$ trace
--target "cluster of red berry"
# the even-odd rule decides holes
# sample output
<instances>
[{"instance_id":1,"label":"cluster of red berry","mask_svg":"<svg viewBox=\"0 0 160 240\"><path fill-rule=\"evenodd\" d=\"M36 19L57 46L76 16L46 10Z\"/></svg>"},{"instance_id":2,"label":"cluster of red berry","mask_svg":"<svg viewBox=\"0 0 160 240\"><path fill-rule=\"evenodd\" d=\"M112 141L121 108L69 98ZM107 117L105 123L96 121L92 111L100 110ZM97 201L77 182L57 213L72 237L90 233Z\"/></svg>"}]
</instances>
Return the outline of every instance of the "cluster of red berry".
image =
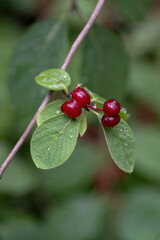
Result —
<instances>
[{"instance_id":1,"label":"cluster of red berry","mask_svg":"<svg viewBox=\"0 0 160 240\"><path fill-rule=\"evenodd\" d=\"M80 108L85 107L89 104L90 104L90 97L88 93L83 89L79 87L78 87L76 88L75 88L71 95L72 95L72 99L69 100L63 103L63 105L61 107L61 111L67 115L68 116L72 118L74 118L80 116L82 109Z\"/></svg>"},{"instance_id":2,"label":"cluster of red berry","mask_svg":"<svg viewBox=\"0 0 160 240\"><path fill-rule=\"evenodd\" d=\"M108 127L113 127L119 123L120 122L120 118L119 114L121 106L120 105L116 100L112 99L105 101L104 105L103 106L103 110L90 105L90 97L87 91L79 87L78 87L76 88L75 88L71 95L72 98L69 100L63 103L61 107L61 111L71 118L75 118L81 115L82 110L82 106L84 108L92 108L96 110L99 110L104 112L104 114L101 120L103 126Z\"/></svg>"}]
</instances>

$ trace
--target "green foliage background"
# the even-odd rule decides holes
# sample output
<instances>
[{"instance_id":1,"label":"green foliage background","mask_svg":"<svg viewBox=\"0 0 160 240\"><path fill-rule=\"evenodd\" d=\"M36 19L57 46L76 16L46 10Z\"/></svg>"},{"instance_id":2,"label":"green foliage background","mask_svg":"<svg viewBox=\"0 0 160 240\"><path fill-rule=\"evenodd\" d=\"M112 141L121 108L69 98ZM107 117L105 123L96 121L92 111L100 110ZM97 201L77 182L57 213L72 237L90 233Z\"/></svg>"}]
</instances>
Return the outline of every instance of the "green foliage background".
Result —
<instances>
[{"instance_id":1,"label":"green foliage background","mask_svg":"<svg viewBox=\"0 0 160 240\"><path fill-rule=\"evenodd\" d=\"M160 236L160 140L160 47L160 5L158 0L127 0L115 0L106 2L97 22L75 54L68 69L72 82L71 91L78 83L82 83L91 90L106 99L115 98L127 109L131 116L128 121L133 130L136 141L136 163L134 172L130 175L124 173L115 166L107 149L102 130L99 125L97 118L90 113L87 113L88 128L83 138L79 138L76 148L68 161L61 166L51 170L38 170L31 159L29 146L30 136L27 140L8 168L0 182L0 239L5 240L37 239L72 240L159 240ZM76 0L78 12L67 13L71 4L71 0L48 1L38 0L31 1L25 0L0 0L0 145L0 163L2 163L24 129L44 97L47 91L35 83L34 79L37 74L49 68L59 68L63 62L67 52L73 41L94 8L96 0ZM64 97L60 94L56 93L55 99ZM39 20L44 20L39 28Z\"/></svg>"}]
</instances>

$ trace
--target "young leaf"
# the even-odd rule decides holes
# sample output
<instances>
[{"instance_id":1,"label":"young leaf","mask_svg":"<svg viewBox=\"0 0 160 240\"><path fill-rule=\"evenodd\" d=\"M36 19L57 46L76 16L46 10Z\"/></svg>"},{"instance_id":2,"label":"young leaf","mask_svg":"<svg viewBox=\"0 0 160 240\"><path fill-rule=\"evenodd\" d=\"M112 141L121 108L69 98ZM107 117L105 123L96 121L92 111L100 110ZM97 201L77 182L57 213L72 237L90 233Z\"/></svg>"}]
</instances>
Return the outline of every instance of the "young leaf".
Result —
<instances>
[{"instance_id":1,"label":"young leaf","mask_svg":"<svg viewBox=\"0 0 160 240\"><path fill-rule=\"evenodd\" d=\"M129 114L127 114L126 109L122 108L120 111L119 116L120 114L121 119L125 120L125 121L129 118Z\"/></svg>"},{"instance_id":2,"label":"young leaf","mask_svg":"<svg viewBox=\"0 0 160 240\"><path fill-rule=\"evenodd\" d=\"M51 69L44 71L37 76L35 80L38 84L48 89L56 91L63 90L67 90L71 83L71 80L69 74L65 71L61 69Z\"/></svg>"},{"instance_id":3,"label":"young leaf","mask_svg":"<svg viewBox=\"0 0 160 240\"><path fill-rule=\"evenodd\" d=\"M133 133L131 129L125 121L121 119L120 123L116 126L113 128L111 128L103 127L103 129L105 137L109 150L110 153L113 160L120 169L126 172L130 173L132 172L134 168L135 158L135 144L134 137ZM98 117L100 121L101 120L100 115Z\"/></svg>"},{"instance_id":4,"label":"young leaf","mask_svg":"<svg viewBox=\"0 0 160 240\"><path fill-rule=\"evenodd\" d=\"M38 114L37 121L37 125L39 126L45 121L49 119L54 117L58 117L59 115L63 115L63 113L61 111L61 106L64 102L64 100L57 100L49 104Z\"/></svg>"},{"instance_id":5,"label":"young leaf","mask_svg":"<svg viewBox=\"0 0 160 240\"><path fill-rule=\"evenodd\" d=\"M86 92L87 91L91 98L91 101L94 102L100 107L100 106L103 107L103 105L106 100L95 93L91 91L86 87L85 88Z\"/></svg>"},{"instance_id":6,"label":"young leaf","mask_svg":"<svg viewBox=\"0 0 160 240\"><path fill-rule=\"evenodd\" d=\"M78 122L76 119L72 119L65 116L66 115L62 115L60 116L51 118L44 122L36 129L32 137L31 142L31 152L32 158L34 162L37 167L43 169L47 169L54 168L64 163L69 157L73 151L76 145L77 140L79 131Z\"/></svg>"},{"instance_id":7,"label":"young leaf","mask_svg":"<svg viewBox=\"0 0 160 240\"><path fill-rule=\"evenodd\" d=\"M86 114L86 110L83 110L83 113L79 121L79 131L81 138L83 136L87 129L87 121Z\"/></svg>"}]
</instances>

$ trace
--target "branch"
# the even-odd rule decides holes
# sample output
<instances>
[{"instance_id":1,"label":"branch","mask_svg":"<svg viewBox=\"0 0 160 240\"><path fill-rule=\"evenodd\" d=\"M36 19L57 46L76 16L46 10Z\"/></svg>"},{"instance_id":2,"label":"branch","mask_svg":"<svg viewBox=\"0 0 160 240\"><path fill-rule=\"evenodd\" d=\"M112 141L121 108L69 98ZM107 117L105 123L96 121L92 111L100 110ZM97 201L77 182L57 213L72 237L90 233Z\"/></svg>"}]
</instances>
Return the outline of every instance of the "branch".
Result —
<instances>
[{"instance_id":1,"label":"branch","mask_svg":"<svg viewBox=\"0 0 160 240\"><path fill-rule=\"evenodd\" d=\"M2 165L0 169L0 179L1 179L4 172L9 164L20 148L31 131L33 127L36 122L37 116L40 111L47 105L50 100L52 93L52 91L50 91L40 106L33 118L24 132L12 150ZM92 26L96 19L105 1L106 0L98 0L98 2L90 18L87 23L78 36L74 42L63 64L61 68L61 69L66 70L75 52L82 41Z\"/></svg>"}]
</instances>

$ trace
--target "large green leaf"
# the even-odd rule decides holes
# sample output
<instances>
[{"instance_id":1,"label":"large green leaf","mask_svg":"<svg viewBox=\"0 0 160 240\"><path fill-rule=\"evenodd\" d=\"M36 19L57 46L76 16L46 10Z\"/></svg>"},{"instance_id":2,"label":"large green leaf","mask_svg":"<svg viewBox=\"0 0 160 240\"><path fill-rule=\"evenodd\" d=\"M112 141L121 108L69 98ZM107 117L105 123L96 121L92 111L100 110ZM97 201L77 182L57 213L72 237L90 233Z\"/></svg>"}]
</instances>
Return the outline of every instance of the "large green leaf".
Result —
<instances>
[{"instance_id":1,"label":"large green leaf","mask_svg":"<svg viewBox=\"0 0 160 240\"><path fill-rule=\"evenodd\" d=\"M149 10L149 8L151 4L152 0L120 0L114 0L117 5L124 16L132 20L139 21L137 20L141 20L145 17Z\"/></svg>"},{"instance_id":2,"label":"large green leaf","mask_svg":"<svg viewBox=\"0 0 160 240\"><path fill-rule=\"evenodd\" d=\"M0 117L0 138L8 131L13 119L12 117L11 107L11 103L9 95L7 77L8 66L10 61L10 58L15 48L17 42L19 38L21 30L20 26L13 21L4 18L0 18L0 69L0 108L1 112ZM12 42L11 39L11 35L12 37Z\"/></svg>"},{"instance_id":3,"label":"large green leaf","mask_svg":"<svg viewBox=\"0 0 160 240\"><path fill-rule=\"evenodd\" d=\"M117 226L117 233L118 239L123 240L159 240L160 234L160 193L159 188L148 186L140 186L131 190L127 193L121 207L120 208L120 212L118 217Z\"/></svg>"},{"instance_id":4,"label":"large green leaf","mask_svg":"<svg viewBox=\"0 0 160 240\"><path fill-rule=\"evenodd\" d=\"M128 32L124 35L127 48L129 53L130 53L131 57L142 57L146 54L151 53L157 54L158 53L154 50L157 48L159 48L159 44L160 26L160 18L150 18L138 24L136 24L135 28L132 29L132 31Z\"/></svg>"},{"instance_id":5,"label":"large green leaf","mask_svg":"<svg viewBox=\"0 0 160 240\"><path fill-rule=\"evenodd\" d=\"M45 240L43 239L52 240L46 236L47 234L47 232L45 232L45 229L43 225L38 223L32 218L24 217L18 218L12 216L11 219L7 219L1 228L1 234L2 238L0 238L0 239L7 240L13 239L14 240L29 240L27 239L34 240L36 239L41 240ZM23 214L24 216L24 213Z\"/></svg>"},{"instance_id":6,"label":"large green leaf","mask_svg":"<svg viewBox=\"0 0 160 240\"><path fill-rule=\"evenodd\" d=\"M134 167L135 159L135 144L134 137L133 133L131 129L125 121L121 119L120 123L113 128L109 128L105 127L102 126L107 144L109 149L109 151L113 160L121 170L122 170L129 173L133 171ZM99 118L98 116L99 120L101 120L100 116Z\"/></svg>"},{"instance_id":7,"label":"large green leaf","mask_svg":"<svg viewBox=\"0 0 160 240\"><path fill-rule=\"evenodd\" d=\"M80 118L79 123L79 132L81 137L84 135L87 129L87 123L86 110L83 110L83 112Z\"/></svg>"},{"instance_id":8,"label":"large green leaf","mask_svg":"<svg viewBox=\"0 0 160 240\"><path fill-rule=\"evenodd\" d=\"M133 64L131 65L130 76L128 84L128 90L129 92L134 98L146 103L152 108L158 111L160 111L160 96L159 92L160 86L160 74L159 70L155 68L151 65L144 63L141 63L137 64Z\"/></svg>"},{"instance_id":9,"label":"large green leaf","mask_svg":"<svg viewBox=\"0 0 160 240\"><path fill-rule=\"evenodd\" d=\"M50 236L54 236L54 240L64 240L62 239L69 240L96 240L101 239L104 234L106 230L107 208L107 203L105 198L91 194L89 195L81 195L77 197L72 198L71 200L64 203L59 206L49 210L48 215L46 219L46 223L48 228L48 232Z\"/></svg>"},{"instance_id":10,"label":"large green leaf","mask_svg":"<svg viewBox=\"0 0 160 240\"><path fill-rule=\"evenodd\" d=\"M49 69L44 71L37 76L36 79L35 79L38 84L48 89L56 91L63 90L67 90L71 83L71 80L69 74L65 71L61 69Z\"/></svg>"},{"instance_id":11,"label":"large green leaf","mask_svg":"<svg viewBox=\"0 0 160 240\"><path fill-rule=\"evenodd\" d=\"M119 36L103 27L99 26L95 26L89 35L85 38L84 49L82 67L82 76L81 81L86 83L88 88L92 91L105 98L115 98L121 102L125 92L125 86L127 78L128 68L128 59L121 39Z\"/></svg>"},{"instance_id":12,"label":"large green leaf","mask_svg":"<svg viewBox=\"0 0 160 240\"><path fill-rule=\"evenodd\" d=\"M63 115L62 115L55 117L51 118L44 122L37 128L32 137L31 142L31 154L34 162L38 168L44 169L48 169L56 167L60 165L66 161L69 157L73 151L76 145L78 135L79 131L78 122L76 119L72 119Z\"/></svg>"},{"instance_id":13,"label":"large green leaf","mask_svg":"<svg viewBox=\"0 0 160 240\"><path fill-rule=\"evenodd\" d=\"M49 119L54 117L58 117L60 115L65 114L61 112L61 106L64 102L64 100L57 100L53 102L52 102L45 107L38 115L37 120L37 125L39 126L45 121Z\"/></svg>"},{"instance_id":14,"label":"large green leaf","mask_svg":"<svg viewBox=\"0 0 160 240\"><path fill-rule=\"evenodd\" d=\"M154 128L152 127L139 125L139 126L134 127L135 131L136 147L136 166L135 170L142 174L145 178L150 178L148 179L152 180L160 182L160 150L158 142L159 144L160 135L159 128Z\"/></svg>"},{"instance_id":15,"label":"large green leaf","mask_svg":"<svg viewBox=\"0 0 160 240\"><path fill-rule=\"evenodd\" d=\"M34 113L40 104L47 92L47 90L37 85L34 80L36 75L43 71L47 69L53 68L59 68L63 62L64 58L67 41L67 36L66 27L61 20L50 19L36 23L29 28L21 39L18 45L11 63L10 72L9 76L10 82L9 84L11 93L13 106L17 114L24 120L31 117Z\"/></svg>"}]
</instances>

